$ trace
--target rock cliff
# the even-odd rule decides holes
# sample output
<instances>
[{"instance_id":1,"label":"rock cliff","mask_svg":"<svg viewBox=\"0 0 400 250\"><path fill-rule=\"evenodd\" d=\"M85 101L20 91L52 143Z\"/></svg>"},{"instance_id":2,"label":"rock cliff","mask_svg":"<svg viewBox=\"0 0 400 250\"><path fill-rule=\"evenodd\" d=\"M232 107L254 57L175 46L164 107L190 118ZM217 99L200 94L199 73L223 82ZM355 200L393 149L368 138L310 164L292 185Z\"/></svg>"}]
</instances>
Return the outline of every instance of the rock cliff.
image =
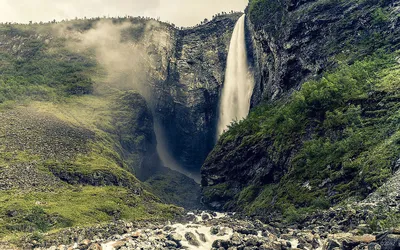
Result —
<instances>
[{"instance_id":1,"label":"rock cliff","mask_svg":"<svg viewBox=\"0 0 400 250\"><path fill-rule=\"evenodd\" d=\"M386 74L396 74L397 62L392 59L382 65L374 64L387 56L396 57L395 51L399 48L398 4L393 1L275 1L251 1L247 10L247 25L250 32L249 40L253 55L252 59L256 82L252 103L254 108L248 119L236 125L221 138L202 168L203 201L214 209L245 211L251 214L265 214L278 211L289 217L295 213L305 213L311 210L329 207L350 197L363 198L387 180L394 170L399 151L398 147L390 143L399 127L389 122L396 113L396 91L378 87L386 84ZM385 155L385 160L374 157L378 151ZM354 120L341 120L344 116L356 118ZM363 86L370 81L372 85L368 88ZM377 137L369 137L370 132ZM360 145L357 138L364 141ZM352 88L349 79L355 84ZM383 129L385 134L378 135ZM378 73L374 77L370 72Z\"/></svg>"},{"instance_id":2,"label":"rock cliff","mask_svg":"<svg viewBox=\"0 0 400 250\"><path fill-rule=\"evenodd\" d=\"M177 30L173 41L174 47L167 69L167 79L155 86L154 109L156 118L161 124L167 139L168 148L173 156L182 167L192 172L197 172L216 142L216 134L217 112L219 101L220 90L224 80L226 61L230 39L235 24L241 13L217 18L203 25L190 29Z\"/></svg>"}]
</instances>

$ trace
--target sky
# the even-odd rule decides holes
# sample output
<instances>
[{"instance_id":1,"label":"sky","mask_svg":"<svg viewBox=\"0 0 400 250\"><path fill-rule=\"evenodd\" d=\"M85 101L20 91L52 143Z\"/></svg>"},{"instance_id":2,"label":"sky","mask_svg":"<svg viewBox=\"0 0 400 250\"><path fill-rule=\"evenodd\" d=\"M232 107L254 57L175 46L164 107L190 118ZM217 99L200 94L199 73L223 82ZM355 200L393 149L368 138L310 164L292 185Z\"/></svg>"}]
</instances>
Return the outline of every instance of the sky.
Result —
<instances>
[{"instance_id":1,"label":"sky","mask_svg":"<svg viewBox=\"0 0 400 250\"><path fill-rule=\"evenodd\" d=\"M206 18L210 18L215 14L224 11L229 12L230 10L243 11L249 0L0 0L0 22L10 22L27 23L31 21L35 22L57 20L80 18L86 17L109 16L123 16L127 15L134 16L147 16L156 18L160 17L161 21L168 21L180 26L192 26L199 23Z\"/></svg>"}]
</instances>

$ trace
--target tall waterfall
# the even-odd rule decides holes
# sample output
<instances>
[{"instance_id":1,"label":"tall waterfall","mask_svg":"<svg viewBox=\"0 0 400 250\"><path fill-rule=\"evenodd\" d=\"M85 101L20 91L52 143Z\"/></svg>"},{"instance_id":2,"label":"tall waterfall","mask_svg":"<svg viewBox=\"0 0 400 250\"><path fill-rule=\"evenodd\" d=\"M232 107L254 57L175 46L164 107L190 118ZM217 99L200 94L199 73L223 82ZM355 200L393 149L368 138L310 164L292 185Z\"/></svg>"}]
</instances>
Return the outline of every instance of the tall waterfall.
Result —
<instances>
[{"instance_id":1,"label":"tall waterfall","mask_svg":"<svg viewBox=\"0 0 400 250\"><path fill-rule=\"evenodd\" d=\"M232 121L238 121L247 117L250 107L250 101L254 86L254 81L249 69L247 58L246 44L245 39L245 15L243 15L237 22L235 26L231 40L229 49L225 79L220 104L218 127L218 137L228 128Z\"/></svg>"}]
</instances>

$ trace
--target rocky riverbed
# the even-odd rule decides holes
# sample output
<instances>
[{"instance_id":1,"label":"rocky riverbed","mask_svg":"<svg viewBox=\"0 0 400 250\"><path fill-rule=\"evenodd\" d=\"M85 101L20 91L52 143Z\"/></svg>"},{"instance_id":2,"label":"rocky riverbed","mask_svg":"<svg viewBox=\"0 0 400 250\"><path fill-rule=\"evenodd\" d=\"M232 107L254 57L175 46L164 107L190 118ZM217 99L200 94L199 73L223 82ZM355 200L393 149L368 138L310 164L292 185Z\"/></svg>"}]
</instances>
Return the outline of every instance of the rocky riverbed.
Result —
<instances>
[{"instance_id":1,"label":"rocky riverbed","mask_svg":"<svg viewBox=\"0 0 400 250\"><path fill-rule=\"evenodd\" d=\"M346 229L339 226L335 219L323 225L308 225L282 226L265 224L258 220L249 220L234 214L225 214L210 212L199 211L189 213L178 222L158 223L144 223L136 225L132 223L118 222L104 231L98 230L89 230L93 237L87 237L88 231L80 229L66 231L57 239L68 238L73 242L69 245L56 245L44 247L32 247L38 250L89 250L170 249L219 249L227 249L232 250L241 249L245 250L268 249L362 249L374 250L383 249L397 249L400 245L400 230L394 230L378 233L365 234L360 228L364 225L350 231L342 231ZM337 212L331 211L331 214Z\"/></svg>"}]
</instances>

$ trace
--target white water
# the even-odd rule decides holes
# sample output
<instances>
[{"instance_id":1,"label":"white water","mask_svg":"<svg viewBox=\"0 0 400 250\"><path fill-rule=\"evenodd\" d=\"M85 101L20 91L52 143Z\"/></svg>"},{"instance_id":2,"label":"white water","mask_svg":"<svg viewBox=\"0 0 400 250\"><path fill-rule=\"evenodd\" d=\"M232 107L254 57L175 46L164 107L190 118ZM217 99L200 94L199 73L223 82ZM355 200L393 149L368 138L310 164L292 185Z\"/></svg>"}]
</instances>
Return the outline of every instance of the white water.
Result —
<instances>
[{"instance_id":1,"label":"white water","mask_svg":"<svg viewBox=\"0 0 400 250\"><path fill-rule=\"evenodd\" d=\"M232 122L241 120L247 117L250 107L250 101L254 86L254 81L249 69L247 58L246 44L245 39L245 15L243 15L237 22L235 26L231 40L229 49L225 79L220 104L218 127L218 136L220 136L228 127Z\"/></svg>"}]
</instances>

